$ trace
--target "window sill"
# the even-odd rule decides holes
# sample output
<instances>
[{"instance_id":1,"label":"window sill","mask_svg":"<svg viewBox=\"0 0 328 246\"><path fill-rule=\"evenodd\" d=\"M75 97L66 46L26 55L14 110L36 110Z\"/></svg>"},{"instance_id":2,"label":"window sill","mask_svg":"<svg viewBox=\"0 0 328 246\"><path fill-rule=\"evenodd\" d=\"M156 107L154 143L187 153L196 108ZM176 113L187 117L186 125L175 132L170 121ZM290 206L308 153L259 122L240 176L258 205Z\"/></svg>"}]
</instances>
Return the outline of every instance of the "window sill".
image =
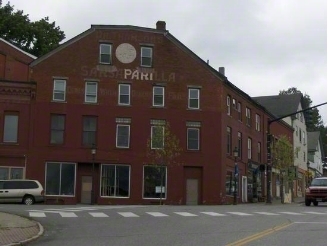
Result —
<instances>
[{"instance_id":1,"label":"window sill","mask_svg":"<svg viewBox=\"0 0 328 246\"><path fill-rule=\"evenodd\" d=\"M117 106L126 107L131 107L133 105L129 104L119 104L118 102Z\"/></svg>"},{"instance_id":2,"label":"window sill","mask_svg":"<svg viewBox=\"0 0 328 246\"><path fill-rule=\"evenodd\" d=\"M99 105L99 103L97 102L85 102L82 104L87 105Z\"/></svg>"},{"instance_id":3,"label":"window sill","mask_svg":"<svg viewBox=\"0 0 328 246\"><path fill-rule=\"evenodd\" d=\"M15 146L19 146L19 143L15 142L10 143L12 142L2 142L1 145Z\"/></svg>"},{"instance_id":4,"label":"window sill","mask_svg":"<svg viewBox=\"0 0 328 246\"><path fill-rule=\"evenodd\" d=\"M164 106L153 106L155 105L151 106L151 108L156 109L166 109L166 107Z\"/></svg>"},{"instance_id":5,"label":"window sill","mask_svg":"<svg viewBox=\"0 0 328 246\"><path fill-rule=\"evenodd\" d=\"M63 101L51 100L51 102L56 103L67 103L67 101Z\"/></svg>"},{"instance_id":6,"label":"window sill","mask_svg":"<svg viewBox=\"0 0 328 246\"><path fill-rule=\"evenodd\" d=\"M187 108L187 110L196 111L203 111L199 108Z\"/></svg>"}]
</instances>

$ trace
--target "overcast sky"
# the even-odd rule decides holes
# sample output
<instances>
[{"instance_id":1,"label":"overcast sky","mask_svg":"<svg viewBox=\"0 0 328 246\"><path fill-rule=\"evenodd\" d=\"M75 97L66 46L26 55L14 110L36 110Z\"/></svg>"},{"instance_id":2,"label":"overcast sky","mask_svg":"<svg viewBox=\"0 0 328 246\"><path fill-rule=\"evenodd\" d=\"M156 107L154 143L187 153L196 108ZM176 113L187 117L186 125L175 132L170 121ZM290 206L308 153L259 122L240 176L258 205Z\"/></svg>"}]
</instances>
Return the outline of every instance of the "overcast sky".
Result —
<instances>
[{"instance_id":1,"label":"overcast sky","mask_svg":"<svg viewBox=\"0 0 328 246\"><path fill-rule=\"evenodd\" d=\"M250 96L256 96L277 95L280 90L286 90L291 87L295 87L304 94L308 94L313 102L313 106L327 101L327 0L247 0L167 0L163 1L151 0L59 0L11 0L10 4L27 13L32 21L38 20L46 16L65 32L67 40L90 28L91 24L124 25L131 25L154 28L158 20L166 21L166 27L169 31L173 35L202 59L206 61L214 68L225 67L226 75L231 82ZM318 107L323 120L327 123L327 105ZM3 0L3 5L9 1Z\"/></svg>"}]
</instances>

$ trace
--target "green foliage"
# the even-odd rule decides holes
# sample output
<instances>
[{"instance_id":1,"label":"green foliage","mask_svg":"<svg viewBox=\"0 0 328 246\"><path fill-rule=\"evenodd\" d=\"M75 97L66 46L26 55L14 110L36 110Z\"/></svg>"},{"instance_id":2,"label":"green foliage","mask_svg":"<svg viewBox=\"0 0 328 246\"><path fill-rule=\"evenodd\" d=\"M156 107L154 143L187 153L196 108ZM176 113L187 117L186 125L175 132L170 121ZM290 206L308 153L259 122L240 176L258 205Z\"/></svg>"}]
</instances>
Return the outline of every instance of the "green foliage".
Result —
<instances>
[{"instance_id":1,"label":"green foliage","mask_svg":"<svg viewBox=\"0 0 328 246\"><path fill-rule=\"evenodd\" d=\"M47 53L57 47L62 40L65 39L65 35L63 31L60 30L60 28L55 26L55 22L50 23L48 17L45 17L40 20L33 22L30 21L28 14L23 14L25 13L21 10L14 11L14 5L10 5L10 2L3 6L1 0L0 1L0 37L11 43L21 49L38 57Z\"/></svg>"},{"instance_id":2,"label":"green foliage","mask_svg":"<svg viewBox=\"0 0 328 246\"><path fill-rule=\"evenodd\" d=\"M294 151L293 147L286 135L283 135L278 137L280 138L271 144L271 149L273 164L274 167L278 169L283 169L288 170L289 167L293 166L294 160Z\"/></svg>"}]
</instances>

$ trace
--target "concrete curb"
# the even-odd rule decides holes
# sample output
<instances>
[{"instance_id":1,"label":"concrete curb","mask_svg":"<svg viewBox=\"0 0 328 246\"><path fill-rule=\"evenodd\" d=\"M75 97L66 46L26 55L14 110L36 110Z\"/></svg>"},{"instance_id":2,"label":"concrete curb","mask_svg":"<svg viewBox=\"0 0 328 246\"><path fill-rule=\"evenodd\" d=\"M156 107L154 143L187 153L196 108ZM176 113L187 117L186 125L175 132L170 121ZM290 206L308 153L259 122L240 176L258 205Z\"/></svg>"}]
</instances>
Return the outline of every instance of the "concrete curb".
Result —
<instances>
[{"instance_id":1,"label":"concrete curb","mask_svg":"<svg viewBox=\"0 0 328 246\"><path fill-rule=\"evenodd\" d=\"M38 225L39 229L39 233L36 235L30 238L23 240L22 241L9 244L3 246L9 246L24 245L30 242L35 240L40 237L44 233L44 229L42 225L38 222L34 222Z\"/></svg>"}]
</instances>

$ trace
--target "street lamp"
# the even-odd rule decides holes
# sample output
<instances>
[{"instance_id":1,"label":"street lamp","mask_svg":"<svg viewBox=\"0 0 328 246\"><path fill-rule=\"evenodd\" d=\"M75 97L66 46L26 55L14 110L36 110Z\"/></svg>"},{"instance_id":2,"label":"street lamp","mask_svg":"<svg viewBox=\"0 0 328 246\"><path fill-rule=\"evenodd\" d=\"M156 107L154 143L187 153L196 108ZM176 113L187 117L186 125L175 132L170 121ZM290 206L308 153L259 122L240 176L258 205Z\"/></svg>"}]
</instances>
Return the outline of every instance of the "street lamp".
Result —
<instances>
[{"instance_id":1,"label":"street lamp","mask_svg":"<svg viewBox=\"0 0 328 246\"><path fill-rule=\"evenodd\" d=\"M95 192L94 185L95 181L94 179L95 165L95 161L96 149L96 145L94 144L92 144L91 152L92 158L92 179L91 196L91 204L93 205L95 202Z\"/></svg>"},{"instance_id":2,"label":"street lamp","mask_svg":"<svg viewBox=\"0 0 328 246\"><path fill-rule=\"evenodd\" d=\"M310 175L309 171L310 163L311 162L307 161L307 182L308 180L307 184L309 187L310 183Z\"/></svg>"},{"instance_id":3,"label":"street lamp","mask_svg":"<svg viewBox=\"0 0 328 246\"><path fill-rule=\"evenodd\" d=\"M239 151L237 147L235 147L235 149L233 151L234 159L235 163L234 174L234 196L233 205L237 205L237 185L238 169L237 158L239 154Z\"/></svg>"}]
</instances>

